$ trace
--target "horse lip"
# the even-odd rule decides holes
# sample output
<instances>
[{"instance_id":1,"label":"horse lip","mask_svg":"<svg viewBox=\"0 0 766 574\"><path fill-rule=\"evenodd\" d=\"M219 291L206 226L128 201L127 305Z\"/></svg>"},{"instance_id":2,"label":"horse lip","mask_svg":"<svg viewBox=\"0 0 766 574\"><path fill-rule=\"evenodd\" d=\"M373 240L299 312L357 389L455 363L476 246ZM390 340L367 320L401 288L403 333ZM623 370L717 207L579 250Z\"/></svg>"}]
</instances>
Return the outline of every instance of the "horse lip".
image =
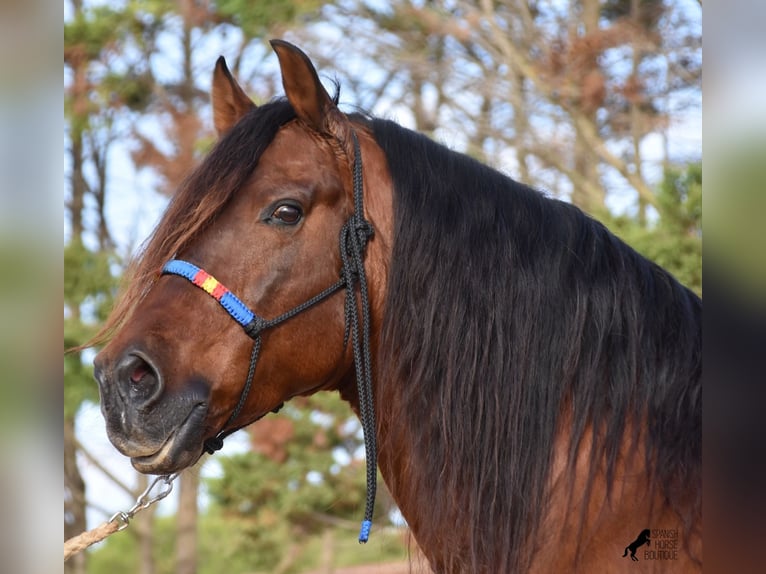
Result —
<instances>
[{"instance_id":1,"label":"horse lip","mask_svg":"<svg viewBox=\"0 0 766 574\"><path fill-rule=\"evenodd\" d=\"M158 474L175 472L192 465L198 459L202 452L194 438L198 435L207 410L207 403L196 403L184 420L174 429L170 433L161 446L152 454L131 457L131 462L134 468L140 472L150 474Z\"/></svg>"}]
</instances>

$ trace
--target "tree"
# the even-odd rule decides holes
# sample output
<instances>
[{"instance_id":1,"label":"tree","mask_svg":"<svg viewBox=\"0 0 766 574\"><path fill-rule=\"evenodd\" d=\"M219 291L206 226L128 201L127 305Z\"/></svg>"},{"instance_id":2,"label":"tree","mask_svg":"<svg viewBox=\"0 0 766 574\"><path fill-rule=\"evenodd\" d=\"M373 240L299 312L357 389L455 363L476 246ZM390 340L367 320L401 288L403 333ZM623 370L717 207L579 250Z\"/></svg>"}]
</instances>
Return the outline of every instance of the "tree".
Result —
<instances>
[{"instance_id":1,"label":"tree","mask_svg":"<svg viewBox=\"0 0 766 574\"><path fill-rule=\"evenodd\" d=\"M172 1L156 0L146 8L138 3L132 3L132 18L139 26L133 28L132 40L143 56L134 61L132 76L142 80L123 102L129 109L162 119L160 123L152 123L152 133L147 133L138 123L132 134L136 143L133 149L133 160L138 168L150 168L158 178L158 190L170 196L213 140L211 126L203 124L203 116L199 111L208 107L207 83L201 85L194 68L194 39L221 35L221 29L238 19L243 35L235 59L238 68L241 57L256 33L263 33L276 23L292 20L311 8L311 3L293 2L260 3L253 5L229 1L216 4L186 0ZM177 517L176 558L176 574L193 574L197 569L196 551L198 474L192 470L179 476L179 511ZM161 39L165 41L174 40L181 47L174 66L181 73L164 81L148 63L160 56L157 47ZM174 142L169 149L155 144L159 136L164 141ZM125 87L123 75L116 84Z\"/></svg>"},{"instance_id":2,"label":"tree","mask_svg":"<svg viewBox=\"0 0 766 574\"><path fill-rule=\"evenodd\" d=\"M249 427L253 448L251 452L222 459L223 473L221 478L209 481L209 489L214 502L244 535L239 551L245 546L250 550L251 569L280 573L288 572L299 559L308 539L323 532L339 528L350 538L356 537L364 506L366 488L363 461L359 456L362 445L359 424L347 405L330 393L321 393L308 398L292 399L279 415L268 417ZM377 528L383 528L393 507L390 497L383 493L378 497L376 510Z\"/></svg>"},{"instance_id":3,"label":"tree","mask_svg":"<svg viewBox=\"0 0 766 574\"><path fill-rule=\"evenodd\" d=\"M105 159L111 138L111 118L108 109L98 102L93 91L93 69L114 37L115 30L112 25L120 19L113 12L105 10L98 13L102 19L97 22L86 14L81 1L72 2L74 14L70 22L65 25L65 64L69 79L65 87L65 110L68 128L69 192L66 204L69 225L69 238L64 252L65 272L64 299L64 349L83 345L95 332L95 327L110 305L114 283L109 267L111 242L103 211L106 183ZM75 416L84 400L95 400L95 389L90 368L84 364L80 352L64 356L64 394L65 400L64 429L65 513L64 535L66 539L85 530L86 486L78 468ZM79 574L86 571L86 554L80 554L65 564L66 571ZM90 198L95 205L96 223L89 230L86 226L87 202ZM96 250L85 247L89 232L96 235Z\"/></svg>"},{"instance_id":4,"label":"tree","mask_svg":"<svg viewBox=\"0 0 766 574\"><path fill-rule=\"evenodd\" d=\"M683 169L671 167L667 168L664 179L657 192L657 216L651 219L626 216L610 216L607 222L614 232L645 256L668 270L682 283L700 295L702 294L702 166L698 163L686 165Z\"/></svg>"},{"instance_id":5,"label":"tree","mask_svg":"<svg viewBox=\"0 0 766 574\"><path fill-rule=\"evenodd\" d=\"M351 88L355 101L385 116L393 110L405 119L411 109L413 126L514 174L521 180L572 201L589 212L600 215L614 195L632 193L641 218L655 205L654 188L661 178L661 165L698 158L674 157L666 138L673 121L687 109L700 108L701 26L698 7L657 0L573 0L556 4L515 0L459 2L398 0L384 5L359 1L325 9L324 14L345 32L328 41L325 26L297 33L303 43L341 75L343 87ZM662 159L649 162L643 150L652 134L665 141ZM356 38L355 50L347 47Z\"/></svg>"},{"instance_id":6,"label":"tree","mask_svg":"<svg viewBox=\"0 0 766 574\"><path fill-rule=\"evenodd\" d=\"M156 178L158 190L170 196L212 140L211 128L203 124L204 115L199 112L208 106L208 66L202 84L194 68L195 47L194 37L221 37L236 18L249 25L250 35L244 33L237 62L254 38L252 33L303 15L315 6L306 2L260 4L256 7L239 6L234 2L220 2L220 9L209 2L155 0L151 2L128 1L117 7L72 0L65 27L65 56L69 195L66 202L70 237L65 258L68 283L76 290L67 292L65 346L83 346L95 332L101 315L94 315L91 308L94 297L107 308L115 285L109 267L119 267L104 212L108 186L109 149L116 139L133 142L133 159L137 168L150 168ZM65 422L65 464L67 480L66 538L85 530L85 486L78 468L77 453L83 449L76 441L75 417L82 400L96 400L91 368L83 364L80 353L72 353L65 358L65 390L68 405ZM176 573L190 574L196 571L197 474L189 471L179 478L181 503L177 524ZM138 516L136 531L140 541L141 572L154 572L150 511ZM164 42L178 42L180 50L175 62L179 75L170 78L157 70L175 58L165 56L159 46ZM66 563L72 572L85 572L85 553ZM89 293L78 290L77 283L85 279L97 283ZM171 148L155 143L161 139L175 143ZM138 488L145 486L146 479L139 477ZM91 268L103 262L98 274ZM120 246L128 252L133 246ZM123 484L124 489L137 493Z\"/></svg>"}]
</instances>

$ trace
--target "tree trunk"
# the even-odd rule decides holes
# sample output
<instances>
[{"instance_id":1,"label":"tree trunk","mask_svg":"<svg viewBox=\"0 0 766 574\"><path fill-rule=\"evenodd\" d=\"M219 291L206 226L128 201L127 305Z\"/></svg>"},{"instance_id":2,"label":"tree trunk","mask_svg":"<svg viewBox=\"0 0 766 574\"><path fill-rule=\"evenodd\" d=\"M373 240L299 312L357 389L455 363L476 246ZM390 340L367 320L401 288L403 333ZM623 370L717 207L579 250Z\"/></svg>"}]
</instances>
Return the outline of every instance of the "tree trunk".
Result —
<instances>
[{"instance_id":1,"label":"tree trunk","mask_svg":"<svg viewBox=\"0 0 766 574\"><path fill-rule=\"evenodd\" d=\"M85 484L78 468L76 457L77 450L75 436L75 423L74 418L65 418L64 423L64 484L65 488L64 509L64 539L66 540L83 532L87 529L86 519ZM64 574L85 574L87 563L87 553L81 552L64 563Z\"/></svg>"},{"instance_id":2,"label":"tree trunk","mask_svg":"<svg viewBox=\"0 0 766 574\"><path fill-rule=\"evenodd\" d=\"M84 199L87 189L87 184L84 178L84 150L83 135L86 123L85 114L87 107L87 61L79 59L72 63L74 78L72 89L73 109L73 119L69 122L71 146L69 151L72 167L70 182L71 188L71 195L67 203L71 225L71 236L73 241L82 241ZM66 540L87 530L85 485L77 463L77 444L75 432L75 416L64 416L64 487L65 491L64 508L64 539ZM87 566L87 553L81 552L64 563L64 574L85 574ZM79 320L80 309L76 305L71 308L72 320ZM82 6L81 0L73 0L74 13L80 13Z\"/></svg>"},{"instance_id":3,"label":"tree trunk","mask_svg":"<svg viewBox=\"0 0 766 574\"><path fill-rule=\"evenodd\" d=\"M280 561L273 570L273 574L284 574L290 570L297 560L300 555L301 551L300 545L293 540L284 545L282 552L283 553Z\"/></svg>"},{"instance_id":4,"label":"tree trunk","mask_svg":"<svg viewBox=\"0 0 766 574\"><path fill-rule=\"evenodd\" d=\"M324 528L322 535L322 546L320 560L321 561L320 570L323 574L333 574L335 570L334 531L330 528Z\"/></svg>"},{"instance_id":5,"label":"tree trunk","mask_svg":"<svg viewBox=\"0 0 766 574\"><path fill-rule=\"evenodd\" d=\"M574 163L576 172L592 185L587 189L581 186L574 186L572 193L572 202L587 212L592 213L605 206L605 192L595 196L592 191L596 189L602 190L598 170L599 159L586 139L578 129L575 138ZM599 28L599 16L600 4L599 0L581 0L579 3L581 12L579 21L582 25L585 36L597 33ZM581 87L585 75L597 69L598 65L596 54L586 55L587 59L580 68L583 78L579 78ZM587 121L597 128L596 109L589 110L582 106L582 112L586 117ZM570 42L576 38L578 19L573 17L570 29ZM580 106L583 102L581 97Z\"/></svg>"},{"instance_id":6,"label":"tree trunk","mask_svg":"<svg viewBox=\"0 0 766 574\"><path fill-rule=\"evenodd\" d=\"M634 168L636 175L643 180L642 169L641 140L642 142L644 132L642 122L643 117L636 99L638 94L630 102L630 117L631 135L633 150ZM632 47L632 75L634 79L637 79L640 73L639 68L642 57L638 43L635 38ZM639 194L638 201L638 222L641 227L646 227L646 214L648 205L644 197ZM637 27L640 26L640 0L631 0L630 5L630 14L631 18Z\"/></svg>"},{"instance_id":7,"label":"tree trunk","mask_svg":"<svg viewBox=\"0 0 766 574\"><path fill-rule=\"evenodd\" d=\"M72 237L77 240L81 239L83 231L83 218L84 198L87 191L87 183L84 175L85 149L84 134L87 128L88 116L90 109L88 71L89 61L83 56L73 56L69 63L73 73L73 81L70 89L72 117L69 123L71 147L69 151L72 167L70 183L71 187L71 196L67 202L72 228ZM74 0L73 5L76 15L80 15L82 8L82 0Z\"/></svg>"},{"instance_id":8,"label":"tree trunk","mask_svg":"<svg viewBox=\"0 0 766 574\"><path fill-rule=\"evenodd\" d=\"M151 506L136 514L133 520L134 529L133 531L137 539L139 558L139 574L155 574L156 569L153 551L154 545L154 517L156 506ZM149 476L138 473L137 487L136 488L137 494L143 492L147 487L149 483Z\"/></svg>"},{"instance_id":9,"label":"tree trunk","mask_svg":"<svg viewBox=\"0 0 766 574\"><path fill-rule=\"evenodd\" d=\"M178 477L179 485L179 498L176 522L177 533L176 544L176 574L196 574L197 568L197 518L198 514L197 499L199 483L198 465L184 472Z\"/></svg>"},{"instance_id":10,"label":"tree trunk","mask_svg":"<svg viewBox=\"0 0 766 574\"><path fill-rule=\"evenodd\" d=\"M114 248L114 243L109 232L105 215L105 207L107 188L107 154L112 141L111 134L108 134L101 146L97 145L94 137L91 135L90 141L91 155L91 161L95 169L96 179L93 189L91 191L96 201L98 220L98 234L99 249L103 251ZM111 127L107 128L111 131Z\"/></svg>"},{"instance_id":11,"label":"tree trunk","mask_svg":"<svg viewBox=\"0 0 766 574\"><path fill-rule=\"evenodd\" d=\"M521 182L528 184L532 184L530 176L528 161L527 143L529 136L529 124L528 115L529 111L526 106L525 79L523 74L519 70L514 70L512 88L515 93L514 101L516 102L516 109L514 109L514 127L515 137L514 144L518 165L519 178Z\"/></svg>"}]
</instances>

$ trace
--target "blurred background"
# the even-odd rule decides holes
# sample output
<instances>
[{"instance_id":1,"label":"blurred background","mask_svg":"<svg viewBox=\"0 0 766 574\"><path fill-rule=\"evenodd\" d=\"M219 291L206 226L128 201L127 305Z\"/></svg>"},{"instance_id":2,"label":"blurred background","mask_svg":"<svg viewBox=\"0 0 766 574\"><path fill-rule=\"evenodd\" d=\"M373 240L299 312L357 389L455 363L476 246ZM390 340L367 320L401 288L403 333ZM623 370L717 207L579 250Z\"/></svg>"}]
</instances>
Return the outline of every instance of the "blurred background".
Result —
<instances>
[{"instance_id":1,"label":"blurred background","mask_svg":"<svg viewBox=\"0 0 766 574\"><path fill-rule=\"evenodd\" d=\"M80 345L93 335L112 305L123 268L151 230L180 181L214 143L208 90L216 57L221 55L256 104L282 94L276 58L267 44L270 38L285 38L302 48L313 60L329 92L340 86L340 106L343 111L366 110L427 134L553 196L576 204L698 293L702 293L702 1L692 0L452 0L344 0L328 4L313 0L165 0L64 1L64 348ZM181 475L171 498L137 516L130 528L64 564L67 574L303 573L406 572L418 565L417 551L393 502L384 492L379 498L373 535L366 546L357 545L356 535L364 504L364 455L360 426L346 405L330 394L292 401L279 415L270 416L231 437L224 450ZM64 539L69 538L130 507L147 482L107 442L91 368L92 351L64 355ZM757 250L746 250L731 265L755 294L764 285ZM755 171L764 167L761 152L735 158ZM736 227L740 217L756 217L747 207L719 227Z\"/></svg>"}]
</instances>

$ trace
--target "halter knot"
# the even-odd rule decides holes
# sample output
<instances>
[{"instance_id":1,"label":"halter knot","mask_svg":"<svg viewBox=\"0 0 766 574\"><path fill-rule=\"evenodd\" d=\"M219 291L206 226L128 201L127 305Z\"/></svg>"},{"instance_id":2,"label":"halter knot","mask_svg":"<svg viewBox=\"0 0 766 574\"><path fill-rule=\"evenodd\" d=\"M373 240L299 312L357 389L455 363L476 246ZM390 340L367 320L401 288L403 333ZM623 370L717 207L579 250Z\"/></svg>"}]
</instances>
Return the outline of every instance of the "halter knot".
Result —
<instances>
[{"instance_id":1,"label":"halter knot","mask_svg":"<svg viewBox=\"0 0 766 574\"><path fill-rule=\"evenodd\" d=\"M374 229L369 221L365 219L359 220L354 218L353 228L356 233L357 237L364 243L365 243L374 236Z\"/></svg>"},{"instance_id":2,"label":"halter knot","mask_svg":"<svg viewBox=\"0 0 766 574\"><path fill-rule=\"evenodd\" d=\"M244 330L247 335L253 339L255 339L262 331L268 327L268 322L255 314L253 318L245 327L244 325Z\"/></svg>"},{"instance_id":3,"label":"halter knot","mask_svg":"<svg viewBox=\"0 0 766 574\"><path fill-rule=\"evenodd\" d=\"M212 455L223 447L223 439L219 436L215 436L207 439L204 443L204 449L207 453Z\"/></svg>"}]
</instances>

